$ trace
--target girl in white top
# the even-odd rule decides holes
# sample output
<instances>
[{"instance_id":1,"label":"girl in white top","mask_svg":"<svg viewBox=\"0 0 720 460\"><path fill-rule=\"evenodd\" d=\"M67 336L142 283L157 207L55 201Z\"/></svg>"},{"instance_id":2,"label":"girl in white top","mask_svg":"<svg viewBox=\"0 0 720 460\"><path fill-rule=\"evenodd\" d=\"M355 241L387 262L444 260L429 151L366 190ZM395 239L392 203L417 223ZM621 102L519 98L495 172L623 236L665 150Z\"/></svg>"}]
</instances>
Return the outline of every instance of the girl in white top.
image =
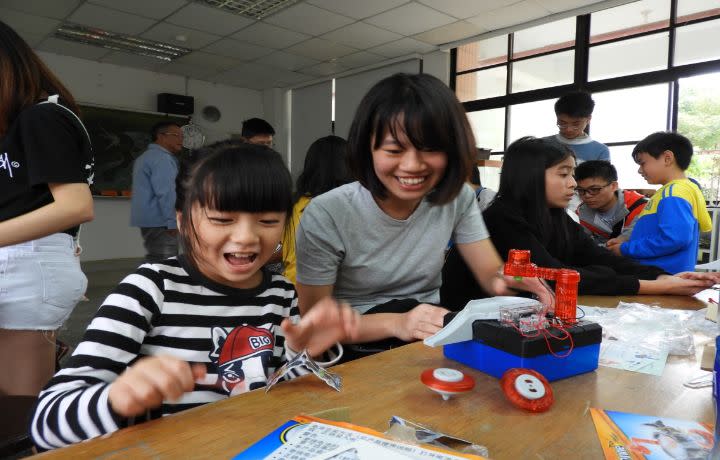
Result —
<instances>
[{"instance_id":1,"label":"girl in white top","mask_svg":"<svg viewBox=\"0 0 720 460\"><path fill-rule=\"evenodd\" d=\"M463 108L449 88L433 76L398 74L378 82L360 103L349 133L348 152L351 171L358 180L315 198L305 210L297 234L297 288L301 314L306 314L313 304L324 297L334 295L364 314L379 304L412 299L404 312L367 314L362 316L357 342L368 342L394 337L406 342L427 337L441 328L447 310L437 305L446 244L452 238L477 280L489 293L507 293L507 285L514 285L537 293L545 303L552 303L552 296L537 279L518 282L498 275L501 261L490 240L470 187L466 184L474 162L475 142Z\"/></svg>"}]
</instances>

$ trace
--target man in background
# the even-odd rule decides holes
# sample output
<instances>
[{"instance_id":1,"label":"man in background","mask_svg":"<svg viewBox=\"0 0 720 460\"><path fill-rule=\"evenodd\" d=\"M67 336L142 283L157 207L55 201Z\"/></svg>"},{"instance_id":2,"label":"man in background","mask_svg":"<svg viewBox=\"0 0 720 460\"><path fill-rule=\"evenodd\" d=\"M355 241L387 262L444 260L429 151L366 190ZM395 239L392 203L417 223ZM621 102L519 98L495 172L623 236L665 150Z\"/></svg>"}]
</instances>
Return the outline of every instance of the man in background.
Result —
<instances>
[{"instance_id":1,"label":"man in background","mask_svg":"<svg viewBox=\"0 0 720 460\"><path fill-rule=\"evenodd\" d=\"M146 253L146 261L155 262L178 255L178 235L174 205L176 197L175 181L178 170L177 154L181 152L183 145L183 134L180 126L173 122L164 121L157 124L151 129L152 142L144 153L135 160L133 167L133 174L131 212L131 226L140 227Z\"/></svg>"},{"instance_id":2,"label":"man in background","mask_svg":"<svg viewBox=\"0 0 720 460\"><path fill-rule=\"evenodd\" d=\"M245 142L253 144L264 145L271 148L273 144L273 137L275 134L274 128L265 120L258 118L251 118L243 122L241 134L242 138Z\"/></svg>"},{"instance_id":3,"label":"man in background","mask_svg":"<svg viewBox=\"0 0 720 460\"><path fill-rule=\"evenodd\" d=\"M586 131L591 120L595 104L589 93L581 91L575 91L564 95L557 100L554 107L556 115L558 134L545 138L551 141L567 146L575 153L577 164L590 160L601 160L610 161L609 148L605 145L592 139Z\"/></svg>"}]
</instances>

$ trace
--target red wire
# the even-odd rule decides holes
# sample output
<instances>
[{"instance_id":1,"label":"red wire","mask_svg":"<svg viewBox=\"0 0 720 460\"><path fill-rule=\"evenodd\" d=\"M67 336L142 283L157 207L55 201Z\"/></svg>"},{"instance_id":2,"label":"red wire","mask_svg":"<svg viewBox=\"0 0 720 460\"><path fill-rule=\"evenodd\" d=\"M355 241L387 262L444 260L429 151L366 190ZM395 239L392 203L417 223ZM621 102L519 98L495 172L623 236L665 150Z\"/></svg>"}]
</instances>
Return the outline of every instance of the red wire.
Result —
<instances>
[{"instance_id":1,"label":"red wire","mask_svg":"<svg viewBox=\"0 0 720 460\"><path fill-rule=\"evenodd\" d=\"M522 337L533 338L543 335L545 342L550 353L557 358L566 358L571 354L574 348L574 341L572 335L566 330L564 325L559 320L554 323L550 323L550 326L553 326L564 333L562 336L556 336L549 332L548 328L542 328L538 327L535 331L535 334L531 334L527 332L523 332L518 326L513 323L506 323L517 331ZM565 354L561 354L555 353L552 348L549 341L549 337L553 339L561 341L570 340L570 346Z\"/></svg>"}]
</instances>

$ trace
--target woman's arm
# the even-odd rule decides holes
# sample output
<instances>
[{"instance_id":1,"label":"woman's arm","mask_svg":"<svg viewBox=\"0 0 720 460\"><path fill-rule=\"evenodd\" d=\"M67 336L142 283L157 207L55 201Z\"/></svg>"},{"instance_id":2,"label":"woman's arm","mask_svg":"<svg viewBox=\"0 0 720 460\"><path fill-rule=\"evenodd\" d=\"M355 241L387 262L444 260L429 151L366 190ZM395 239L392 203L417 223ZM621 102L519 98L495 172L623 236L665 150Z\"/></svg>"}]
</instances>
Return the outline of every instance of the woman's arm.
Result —
<instances>
[{"instance_id":1,"label":"woman's arm","mask_svg":"<svg viewBox=\"0 0 720 460\"><path fill-rule=\"evenodd\" d=\"M348 343L362 343L385 339L391 337L396 337L405 341L423 339L437 332L443 325L443 319L448 310L430 304L420 304L406 313L381 313L361 315L357 326L356 335ZM297 283L296 288L298 295L298 305L301 315L305 314L316 304L324 298L332 295L333 285L314 286Z\"/></svg>"},{"instance_id":2,"label":"woman's arm","mask_svg":"<svg viewBox=\"0 0 720 460\"><path fill-rule=\"evenodd\" d=\"M0 223L0 247L7 246L39 238L63 231L93 219L94 215L93 208L93 201L89 186L85 183L49 183L48 187L53 197L54 202L30 212L5 221Z\"/></svg>"}]
</instances>

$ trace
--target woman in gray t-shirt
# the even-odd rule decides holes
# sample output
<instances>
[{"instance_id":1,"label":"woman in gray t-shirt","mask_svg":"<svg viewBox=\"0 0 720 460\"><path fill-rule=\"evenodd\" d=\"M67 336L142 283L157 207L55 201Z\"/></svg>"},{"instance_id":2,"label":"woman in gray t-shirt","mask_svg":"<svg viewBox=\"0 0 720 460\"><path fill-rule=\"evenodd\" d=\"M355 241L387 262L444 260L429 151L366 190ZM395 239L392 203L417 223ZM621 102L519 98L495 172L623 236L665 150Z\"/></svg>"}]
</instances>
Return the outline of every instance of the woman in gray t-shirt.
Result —
<instances>
[{"instance_id":1,"label":"woman in gray t-shirt","mask_svg":"<svg viewBox=\"0 0 720 460\"><path fill-rule=\"evenodd\" d=\"M537 279L519 282L497 275L502 262L490 240L470 187L465 185L474 163L475 141L463 108L451 90L439 80L429 75L396 74L377 83L361 101L350 129L348 151L350 167L357 181L316 197L304 211L296 237L297 265L297 288L301 314L323 297L333 295L363 313L380 304L401 300L414 299L403 313L379 313L361 316L360 343L395 337L406 342L428 337L441 328L447 309L437 306L445 248L451 237L478 281L489 293L506 293L508 284L536 292L547 303L553 298Z\"/></svg>"}]
</instances>

